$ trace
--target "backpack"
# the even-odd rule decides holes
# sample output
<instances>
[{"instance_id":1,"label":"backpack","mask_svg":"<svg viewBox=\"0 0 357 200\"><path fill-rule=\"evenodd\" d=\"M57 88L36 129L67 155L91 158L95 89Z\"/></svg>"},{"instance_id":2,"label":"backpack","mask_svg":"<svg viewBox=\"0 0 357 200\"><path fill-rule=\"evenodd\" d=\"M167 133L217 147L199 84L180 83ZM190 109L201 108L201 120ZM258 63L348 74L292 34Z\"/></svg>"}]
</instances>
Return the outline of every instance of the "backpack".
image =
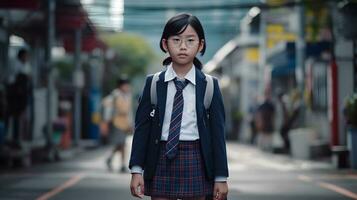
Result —
<instances>
[{"instance_id":1,"label":"backpack","mask_svg":"<svg viewBox=\"0 0 357 200\"><path fill-rule=\"evenodd\" d=\"M128 133L130 132L131 124L129 117L130 117L131 101L131 99L125 99L121 91L114 91L112 95L112 109L113 107L112 114L112 123L115 127L120 129L124 131L124 133Z\"/></svg>"},{"instance_id":2,"label":"backpack","mask_svg":"<svg viewBox=\"0 0 357 200\"><path fill-rule=\"evenodd\" d=\"M213 97L214 87L213 78L211 75L205 74L206 79L207 83L205 92L204 97L204 106L206 110L208 110L211 104L212 99ZM151 117L154 117L155 113L155 107L157 104L157 91L156 84L159 79L159 76L161 72L158 72L154 74L151 84L150 89L151 104L155 106L154 107L150 114Z\"/></svg>"}]
</instances>

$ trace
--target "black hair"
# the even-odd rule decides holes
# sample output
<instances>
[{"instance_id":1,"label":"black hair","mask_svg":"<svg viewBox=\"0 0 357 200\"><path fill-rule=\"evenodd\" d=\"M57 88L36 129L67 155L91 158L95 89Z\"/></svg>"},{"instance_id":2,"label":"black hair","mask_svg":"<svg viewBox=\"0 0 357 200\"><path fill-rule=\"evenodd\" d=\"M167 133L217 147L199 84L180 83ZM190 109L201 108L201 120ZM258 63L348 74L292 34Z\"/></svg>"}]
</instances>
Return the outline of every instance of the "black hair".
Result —
<instances>
[{"instance_id":1,"label":"black hair","mask_svg":"<svg viewBox=\"0 0 357 200\"><path fill-rule=\"evenodd\" d=\"M206 42L203 28L198 18L188 13L180 13L182 14L178 14L173 17L169 19L164 28L160 41L160 47L162 51L166 53L166 51L163 47L162 42L163 38L167 40L170 36L178 35L184 32L188 26L189 25L193 26L192 27L196 32L199 38L200 43L203 39L204 42L202 50L200 52L202 56L205 52L206 48ZM193 62L196 67L200 69L202 69L202 64L199 60L199 59L195 57ZM163 61L163 65L168 65L172 62L172 58L168 57Z\"/></svg>"},{"instance_id":2,"label":"black hair","mask_svg":"<svg viewBox=\"0 0 357 200\"><path fill-rule=\"evenodd\" d=\"M125 84L129 84L130 82L128 78L124 77L120 77L119 79L118 77L116 84L117 82L117 87L119 87Z\"/></svg>"},{"instance_id":3,"label":"black hair","mask_svg":"<svg viewBox=\"0 0 357 200\"><path fill-rule=\"evenodd\" d=\"M26 53L27 55L27 50L25 48L21 48L18 52L17 56L19 59L22 58Z\"/></svg>"}]
</instances>

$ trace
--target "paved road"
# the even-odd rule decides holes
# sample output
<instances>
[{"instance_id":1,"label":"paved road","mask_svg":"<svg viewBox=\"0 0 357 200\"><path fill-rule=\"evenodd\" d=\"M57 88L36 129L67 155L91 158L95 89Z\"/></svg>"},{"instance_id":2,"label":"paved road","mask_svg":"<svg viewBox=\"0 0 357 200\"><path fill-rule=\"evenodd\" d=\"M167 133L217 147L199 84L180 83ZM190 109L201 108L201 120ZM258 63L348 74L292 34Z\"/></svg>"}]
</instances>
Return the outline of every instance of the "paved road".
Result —
<instances>
[{"instance_id":1,"label":"paved road","mask_svg":"<svg viewBox=\"0 0 357 200\"><path fill-rule=\"evenodd\" d=\"M339 171L333 169L328 164L294 160L287 157L263 153L256 149L248 146L229 143L228 148L230 173L229 184L230 190L228 199L237 200L329 200L338 200L357 199L357 172L349 170ZM130 175L107 171L104 162L110 150L109 146L84 152L71 159L56 163L36 165L26 170L11 171L0 174L0 199L5 200L33 199L38 200L76 200L80 199L93 200L125 200L136 199L130 196L129 187ZM119 169L119 159L115 158L114 168Z\"/></svg>"}]
</instances>

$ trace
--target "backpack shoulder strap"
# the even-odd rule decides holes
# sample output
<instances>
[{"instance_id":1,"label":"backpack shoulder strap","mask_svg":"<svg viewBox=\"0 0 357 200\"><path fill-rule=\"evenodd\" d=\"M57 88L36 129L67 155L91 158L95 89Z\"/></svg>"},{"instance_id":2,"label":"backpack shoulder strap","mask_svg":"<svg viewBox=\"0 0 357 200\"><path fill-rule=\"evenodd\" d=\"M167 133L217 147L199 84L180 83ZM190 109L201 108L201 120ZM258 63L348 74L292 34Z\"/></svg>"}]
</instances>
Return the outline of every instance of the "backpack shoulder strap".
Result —
<instances>
[{"instance_id":1,"label":"backpack shoulder strap","mask_svg":"<svg viewBox=\"0 0 357 200\"><path fill-rule=\"evenodd\" d=\"M204 97L204 106L206 110L208 110L211 104L213 96L214 91L214 87L213 78L211 75L205 74L207 83L205 92Z\"/></svg>"},{"instance_id":2,"label":"backpack shoulder strap","mask_svg":"<svg viewBox=\"0 0 357 200\"><path fill-rule=\"evenodd\" d=\"M205 74L207 83L204 98L204 105L205 109L209 109L210 106L212 101L214 89L213 77L211 75ZM158 72L154 74L153 77L151 84L150 90L151 102L152 105L156 105L157 103L157 90L156 85L159 78L159 76L161 72Z\"/></svg>"},{"instance_id":3,"label":"backpack shoulder strap","mask_svg":"<svg viewBox=\"0 0 357 200\"><path fill-rule=\"evenodd\" d=\"M156 105L157 103L157 90L156 86L158 79L159 81L159 76L161 72L162 71L155 73L153 76L151 83L150 91L151 103L152 105Z\"/></svg>"}]
</instances>

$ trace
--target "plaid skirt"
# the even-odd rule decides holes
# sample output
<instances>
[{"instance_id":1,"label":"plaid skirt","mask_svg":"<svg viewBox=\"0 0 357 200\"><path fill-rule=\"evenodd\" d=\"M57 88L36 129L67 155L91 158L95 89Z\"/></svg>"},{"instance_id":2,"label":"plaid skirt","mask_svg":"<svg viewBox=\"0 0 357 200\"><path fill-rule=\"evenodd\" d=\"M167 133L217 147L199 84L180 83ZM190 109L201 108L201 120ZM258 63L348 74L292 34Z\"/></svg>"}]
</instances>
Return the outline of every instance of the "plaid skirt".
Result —
<instances>
[{"instance_id":1,"label":"plaid skirt","mask_svg":"<svg viewBox=\"0 0 357 200\"><path fill-rule=\"evenodd\" d=\"M195 141L180 141L176 157L172 160L168 160L165 155L165 148L166 142L161 142L160 156L156 170L155 175L151 181L145 181L145 195L154 197L171 198L189 198L200 197L210 195L213 193L213 181L208 181L206 178L204 164L201 154L199 139Z\"/></svg>"}]
</instances>

